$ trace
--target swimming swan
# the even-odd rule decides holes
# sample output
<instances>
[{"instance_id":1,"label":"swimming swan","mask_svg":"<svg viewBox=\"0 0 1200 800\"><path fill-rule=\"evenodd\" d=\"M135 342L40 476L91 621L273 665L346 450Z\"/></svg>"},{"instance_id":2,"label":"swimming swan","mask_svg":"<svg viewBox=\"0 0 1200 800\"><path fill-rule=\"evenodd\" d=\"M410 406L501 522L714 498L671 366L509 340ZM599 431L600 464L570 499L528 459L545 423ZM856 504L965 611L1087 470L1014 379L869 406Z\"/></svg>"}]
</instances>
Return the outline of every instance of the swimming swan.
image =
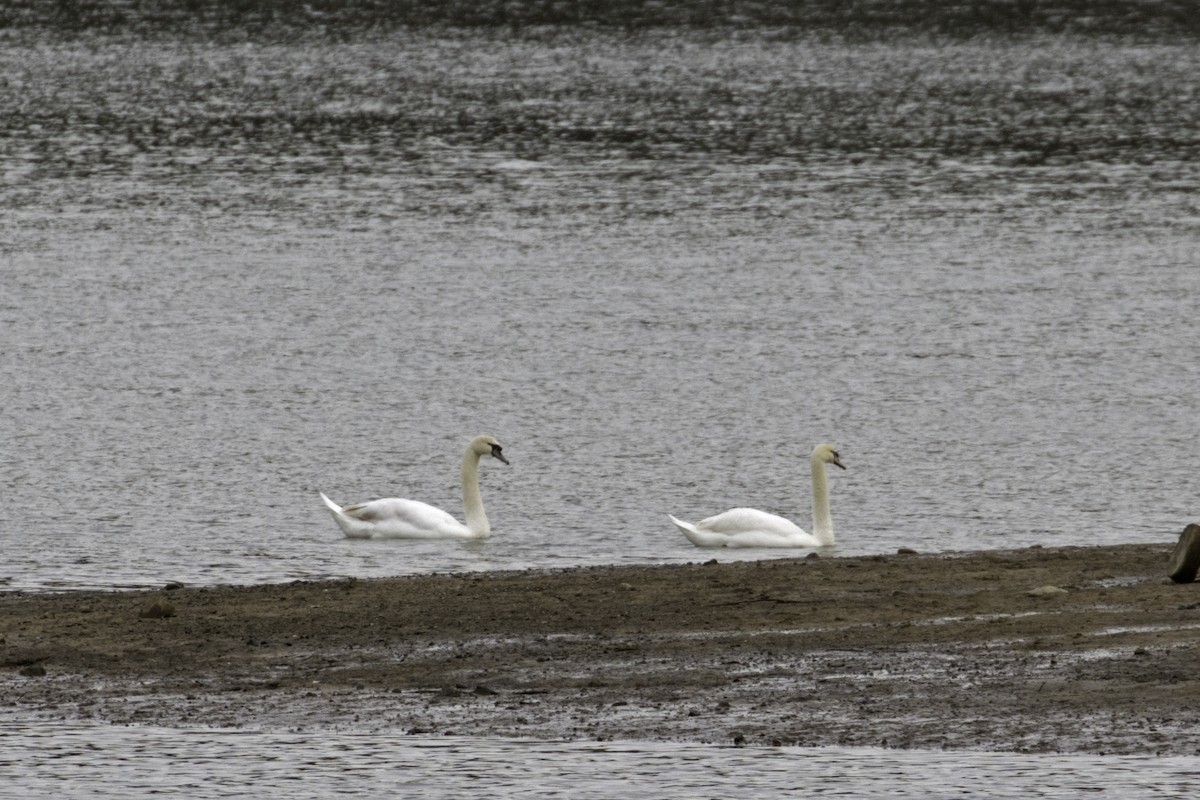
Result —
<instances>
[{"instance_id":1,"label":"swimming swan","mask_svg":"<svg viewBox=\"0 0 1200 800\"><path fill-rule=\"evenodd\" d=\"M753 508L735 508L694 524L682 521L669 514L670 519L693 544L700 547L808 547L829 546L834 543L834 538L825 465L830 464L845 469L836 450L830 444L819 444L811 453L813 534L807 533L787 519Z\"/></svg>"},{"instance_id":2,"label":"swimming swan","mask_svg":"<svg viewBox=\"0 0 1200 800\"><path fill-rule=\"evenodd\" d=\"M340 507L321 492L321 498L346 536L352 538L473 539L489 537L490 529L479 490L478 469L481 457L489 455L506 464L510 463L502 453L502 447L494 437L482 435L471 440L463 456L461 475L466 524L462 524L446 511L419 501L396 498L386 498Z\"/></svg>"}]
</instances>

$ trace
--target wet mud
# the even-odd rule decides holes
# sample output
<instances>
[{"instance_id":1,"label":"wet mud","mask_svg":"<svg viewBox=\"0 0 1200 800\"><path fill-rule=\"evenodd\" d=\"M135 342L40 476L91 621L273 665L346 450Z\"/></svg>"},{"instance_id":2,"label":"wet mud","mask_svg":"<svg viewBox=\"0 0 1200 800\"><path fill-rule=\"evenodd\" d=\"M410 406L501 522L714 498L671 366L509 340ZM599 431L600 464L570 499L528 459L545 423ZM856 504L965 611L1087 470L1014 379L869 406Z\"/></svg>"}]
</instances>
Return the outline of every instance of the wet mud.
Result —
<instances>
[{"instance_id":1,"label":"wet mud","mask_svg":"<svg viewBox=\"0 0 1200 800\"><path fill-rule=\"evenodd\" d=\"M904 554L856 558L804 557L748 562L681 565L448 575L234 587L173 587L147 592L0 595L0 709L5 715L112 723L581 739L626 739L800 745L866 745L1030 751L1193 754L1200 751L1196 720L1200 697L1195 668L1200 640L1200 584L1174 584L1165 576L1173 543L1086 548L1041 548L945 555Z\"/></svg>"}]
</instances>

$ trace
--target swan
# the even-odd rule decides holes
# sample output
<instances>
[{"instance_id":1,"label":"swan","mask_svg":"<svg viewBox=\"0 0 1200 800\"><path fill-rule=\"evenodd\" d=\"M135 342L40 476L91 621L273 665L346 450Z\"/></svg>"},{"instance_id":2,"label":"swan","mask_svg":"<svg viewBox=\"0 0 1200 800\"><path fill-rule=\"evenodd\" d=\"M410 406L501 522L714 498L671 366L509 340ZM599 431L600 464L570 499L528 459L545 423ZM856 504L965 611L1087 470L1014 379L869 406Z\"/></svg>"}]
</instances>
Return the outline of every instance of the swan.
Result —
<instances>
[{"instance_id":1,"label":"swan","mask_svg":"<svg viewBox=\"0 0 1200 800\"><path fill-rule=\"evenodd\" d=\"M812 547L831 546L834 542L833 524L830 512L826 464L832 464L844 470L839 454L831 444L818 444L811 453L813 533L809 534L787 519L757 509L747 508L735 508L692 524L668 515L676 527L695 545L701 547Z\"/></svg>"},{"instance_id":2,"label":"swan","mask_svg":"<svg viewBox=\"0 0 1200 800\"><path fill-rule=\"evenodd\" d=\"M459 522L449 512L419 501L396 498L386 498L340 507L321 492L320 496L343 532L349 538L478 539L490 536L490 528L479 491L478 472L480 458L488 455L506 464L511 462L503 455L501 445L493 436L481 435L472 439L462 458L461 477L466 526Z\"/></svg>"}]
</instances>

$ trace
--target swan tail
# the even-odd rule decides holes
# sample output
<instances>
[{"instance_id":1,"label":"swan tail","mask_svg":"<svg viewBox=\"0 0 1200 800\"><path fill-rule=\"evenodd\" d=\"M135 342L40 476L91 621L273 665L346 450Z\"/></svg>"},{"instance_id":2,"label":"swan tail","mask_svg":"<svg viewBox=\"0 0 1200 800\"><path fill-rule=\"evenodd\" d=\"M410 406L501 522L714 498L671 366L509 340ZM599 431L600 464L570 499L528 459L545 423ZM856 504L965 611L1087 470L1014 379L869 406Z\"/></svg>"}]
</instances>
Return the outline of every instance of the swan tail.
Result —
<instances>
[{"instance_id":1,"label":"swan tail","mask_svg":"<svg viewBox=\"0 0 1200 800\"><path fill-rule=\"evenodd\" d=\"M695 526L691 523L680 520L672 515L668 514L668 516L671 521L680 531L686 535L697 533Z\"/></svg>"},{"instance_id":2,"label":"swan tail","mask_svg":"<svg viewBox=\"0 0 1200 800\"><path fill-rule=\"evenodd\" d=\"M356 527L353 521L346 516L345 510L334 502L323 493L319 492L321 498L333 517L335 521L346 537L354 539L373 538L368 530L363 530Z\"/></svg>"},{"instance_id":3,"label":"swan tail","mask_svg":"<svg viewBox=\"0 0 1200 800\"><path fill-rule=\"evenodd\" d=\"M318 492L327 508L336 515L342 512L342 508L335 503L322 492Z\"/></svg>"},{"instance_id":4,"label":"swan tail","mask_svg":"<svg viewBox=\"0 0 1200 800\"><path fill-rule=\"evenodd\" d=\"M723 534L700 530L695 524L684 521L667 514L672 522L685 537L694 545L698 547L722 547L729 545L728 538Z\"/></svg>"}]
</instances>

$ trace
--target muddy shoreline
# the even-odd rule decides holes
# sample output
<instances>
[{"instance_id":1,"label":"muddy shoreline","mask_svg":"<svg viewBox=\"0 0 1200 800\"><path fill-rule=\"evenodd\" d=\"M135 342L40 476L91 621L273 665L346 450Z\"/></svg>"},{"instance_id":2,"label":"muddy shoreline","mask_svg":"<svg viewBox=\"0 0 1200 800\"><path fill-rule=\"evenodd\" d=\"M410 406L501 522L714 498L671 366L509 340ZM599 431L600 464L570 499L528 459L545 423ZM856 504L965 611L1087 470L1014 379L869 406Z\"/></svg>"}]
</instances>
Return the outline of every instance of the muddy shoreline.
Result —
<instances>
[{"instance_id":1,"label":"muddy shoreline","mask_svg":"<svg viewBox=\"0 0 1200 800\"><path fill-rule=\"evenodd\" d=\"M1200 689L1194 670L1200 644L1200 584L1173 585L1165 576L1172 543L1086 548L1035 548L945 555L902 554L853 558L791 558L753 562L448 575L134 592L0 595L0 685L6 717L140 724L581 739L627 739L799 745L859 745L1065 752L1196 754Z\"/></svg>"}]
</instances>

